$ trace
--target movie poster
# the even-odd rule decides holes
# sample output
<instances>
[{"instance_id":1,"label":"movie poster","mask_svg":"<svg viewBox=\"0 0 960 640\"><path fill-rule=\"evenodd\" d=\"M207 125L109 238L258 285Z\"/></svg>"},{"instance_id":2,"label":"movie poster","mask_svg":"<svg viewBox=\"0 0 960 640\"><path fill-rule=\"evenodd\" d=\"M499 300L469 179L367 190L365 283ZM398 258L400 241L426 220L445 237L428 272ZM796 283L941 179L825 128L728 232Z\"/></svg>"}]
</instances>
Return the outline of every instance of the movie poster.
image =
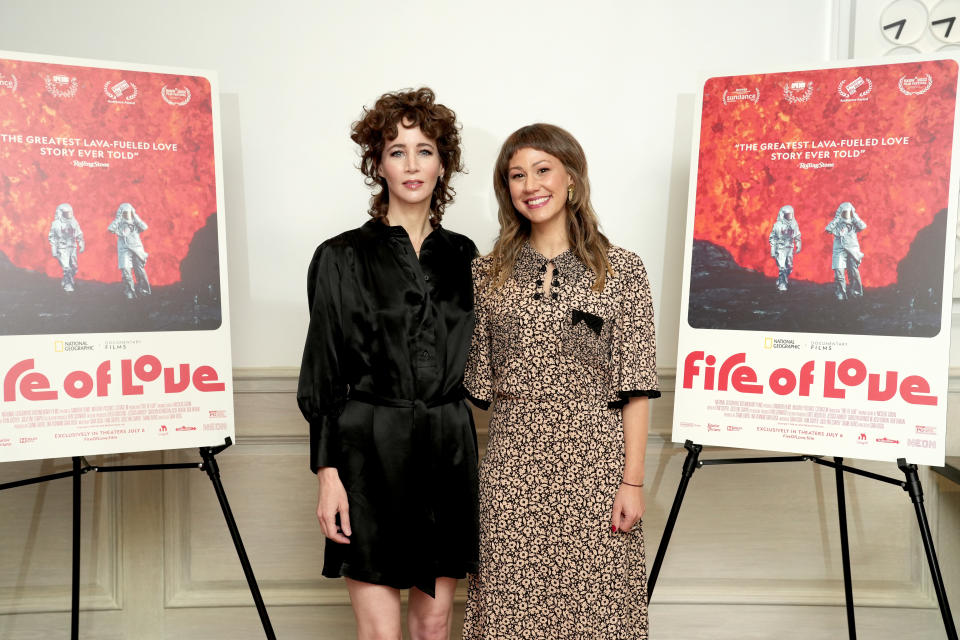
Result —
<instances>
[{"instance_id":1,"label":"movie poster","mask_svg":"<svg viewBox=\"0 0 960 640\"><path fill-rule=\"evenodd\" d=\"M210 73L0 52L0 374L4 391L0 415L0 461L214 445L233 435L232 384L216 86Z\"/></svg>"},{"instance_id":2,"label":"movie poster","mask_svg":"<svg viewBox=\"0 0 960 640\"><path fill-rule=\"evenodd\" d=\"M673 440L748 448L932 464L944 463L951 299L957 186L951 162L956 149L957 62L951 58L712 78L703 87L696 168L692 180L687 225Z\"/></svg>"}]
</instances>

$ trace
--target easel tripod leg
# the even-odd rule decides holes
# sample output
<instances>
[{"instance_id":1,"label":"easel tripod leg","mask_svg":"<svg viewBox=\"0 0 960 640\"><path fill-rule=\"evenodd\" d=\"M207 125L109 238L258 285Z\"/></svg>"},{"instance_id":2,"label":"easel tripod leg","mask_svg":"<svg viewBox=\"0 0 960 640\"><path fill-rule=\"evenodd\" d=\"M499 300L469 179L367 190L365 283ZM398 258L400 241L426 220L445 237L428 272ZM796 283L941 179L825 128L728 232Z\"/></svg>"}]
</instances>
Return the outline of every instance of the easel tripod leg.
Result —
<instances>
[{"instance_id":1,"label":"easel tripod leg","mask_svg":"<svg viewBox=\"0 0 960 640\"><path fill-rule=\"evenodd\" d=\"M897 461L899 469L906 475L906 482L904 488L908 493L914 505L922 540L935 589L947 637L950 640L958 640L957 630L951 612L929 525L923 502L923 492L915 464L907 464L905 459L901 458Z\"/></svg>"},{"instance_id":2,"label":"easel tripod leg","mask_svg":"<svg viewBox=\"0 0 960 640\"><path fill-rule=\"evenodd\" d=\"M276 636L269 618L266 608L247 555L235 520L228 502L220 477L219 467L215 458L215 450L209 447L204 447L199 450L204 463L203 467L214 486L215 491L236 549L242 567L263 627L267 640L276 640Z\"/></svg>"},{"instance_id":3,"label":"easel tripod leg","mask_svg":"<svg viewBox=\"0 0 960 640\"><path fill-rule=\"evenodd\" d=\"M72 560L71 615L71 640L79 640L79 592L80 570L81 504L81 457L73 457L72 492L73 519L72 526Z\"/></svg>"},{"instance_id":4,"label":"easel tripod leg","mask_svg":"<svg viewBox=\"0 0 960 640\"><path fill-rule=\"evenodd\" d=\"M835 471L839 520L842 562L844 581L844 588L849 639L856 640L856 629L852 585L852 580L845 499L844 473L842 465L843 458L835 457Z\"/></svg>"},{"instance_id":5,"label":"easel tripod leg","mask_svg":"<svg viewBox=\"0 0 960 640\"><path fill-rule=\"evenodd\" d=\"M688 439L683 446L689 451L684 462L681 479L678 488L658 549L648 580L647 591L648 603L650 602L656 583L679 512L689 481L699 464L699 455L702 450L702 445L696 444Z\"/></svg>"}]
</instances>

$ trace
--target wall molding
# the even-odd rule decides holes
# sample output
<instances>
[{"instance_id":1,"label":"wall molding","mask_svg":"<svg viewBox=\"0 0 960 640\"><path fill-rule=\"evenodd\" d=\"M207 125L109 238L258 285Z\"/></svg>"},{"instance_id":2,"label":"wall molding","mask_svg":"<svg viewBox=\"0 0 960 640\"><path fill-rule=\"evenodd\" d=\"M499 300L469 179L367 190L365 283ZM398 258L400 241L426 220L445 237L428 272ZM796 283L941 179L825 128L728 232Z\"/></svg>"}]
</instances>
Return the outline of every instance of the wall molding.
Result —
<instances>
[{"instance_id":1,"label":"wall molding","mask_svg":"<svg viewBox=\"0 0 960 640\"><path fill-rule=\"evenodd\" d=\"M165 608L196 608L243 607L252 605L251 594L229 538L226 543L230 547L231 561L235 562L239 578L228 580L210 580L193 574L192 520L191 501L192 482L199 483L204 491L212 490L205 477L200 478L193 474L172 471L164 473L164 552ZM312 580L285 580L267 579L260 573L257 580L265 601L269 606L282 605L298 606L349 604L349 597L342 584L319 577ZM217 511L204 512L204 516L222 520L222 515ZM245 546L249 547L250 541L245 537ZM255 446L260 446L263 442L257 441ZM238 443L238 449L245 446Z\"/></svg>"},{"instance_id":2,"label":"wall molding","mask_svg":"<svg viewBox=\"0 0 960 640\"><path fill-rule=\"evenodd\" d=\"M81 569L89 581L80 585L81 606L85 610L107 611L121 609L123 605L122 516L120 481L119 474L109 474L105 477L97 476L86 481L93 484L93 499L84 500L85 513L83 517L92 521L92 535L85 530L82 534L90 546L81 546ZM70 611L70 601L72 589L70 570L70 553L62 555L67 561L58 568L62 571L62 583L37 586L0 586L0 614L41 613ZM48 568L44 563L46 557L42 550L34 548L22 557L27 566L35 562ZM69 510L56 516L69 521ZM61 489L68 483L62 483L57 489ZM69 537L63 544L69 544ZM35 558L27 559L33 553ZM96 495L99 488L101 495ZM35 461L40 464L46 461Z\"/></svg>"}]
</instances>

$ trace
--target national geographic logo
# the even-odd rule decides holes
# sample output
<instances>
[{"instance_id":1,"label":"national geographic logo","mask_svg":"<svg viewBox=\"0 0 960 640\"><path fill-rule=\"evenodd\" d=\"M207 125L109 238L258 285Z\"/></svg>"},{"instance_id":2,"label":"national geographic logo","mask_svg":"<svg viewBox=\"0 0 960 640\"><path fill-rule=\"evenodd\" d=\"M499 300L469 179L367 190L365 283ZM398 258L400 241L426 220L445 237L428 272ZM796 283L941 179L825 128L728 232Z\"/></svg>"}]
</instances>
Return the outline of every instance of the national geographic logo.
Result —
<instances>
[{"instance_id":1,"label":"national geographic logo","mask_svg":"<svg viewBox=\"0 0 960 640\"><path fill-rule=\"evenodd\" d=\"M764 349L771 349L776 350L783 349L800 350L800 345L791 339L765 337L764 340Z\"/></svg>"},{"instance_id":2,"label":"national geographic logo","mask_svg":"<svg viewBox=\"0 0 960 640\"><path fill-rule=\"evenodd\" d=\"M56 353L83 351L94 351L94 346L86 341L80 340L65 341L61 340L54 340L54 349Z\"/></svg>"}]
</instances>

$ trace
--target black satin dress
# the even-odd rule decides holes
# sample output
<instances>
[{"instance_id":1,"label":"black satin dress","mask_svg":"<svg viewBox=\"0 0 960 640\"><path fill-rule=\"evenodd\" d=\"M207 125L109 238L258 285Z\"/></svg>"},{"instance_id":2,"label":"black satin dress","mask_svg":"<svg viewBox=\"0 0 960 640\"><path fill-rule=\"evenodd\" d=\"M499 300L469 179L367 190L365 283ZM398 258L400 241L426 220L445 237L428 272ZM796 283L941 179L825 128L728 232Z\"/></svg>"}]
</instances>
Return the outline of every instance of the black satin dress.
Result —
<instances>
[{"instance_id":1,"label":"black satin dress","mask_svg":"<svg viewBox=\"0 0 960 640\"><path fill-rule=\"evenodd\" d=\"M316 251L308 271L308 301L311 315L298 386L298 403L310 426L310 465L312 472L323 466L335 466L347 492L352 533L350 545L326 540L323 576L349 578L402 589L414 586L433 596L436 577L462 578L478 568L477 477L477 444L472 415L463 398L463 375L474 324L471 261L477 251L472 240L438 227L423 240L419 260L404 228L374 220L322 243Z\"/></svg>"}]
</instances>

